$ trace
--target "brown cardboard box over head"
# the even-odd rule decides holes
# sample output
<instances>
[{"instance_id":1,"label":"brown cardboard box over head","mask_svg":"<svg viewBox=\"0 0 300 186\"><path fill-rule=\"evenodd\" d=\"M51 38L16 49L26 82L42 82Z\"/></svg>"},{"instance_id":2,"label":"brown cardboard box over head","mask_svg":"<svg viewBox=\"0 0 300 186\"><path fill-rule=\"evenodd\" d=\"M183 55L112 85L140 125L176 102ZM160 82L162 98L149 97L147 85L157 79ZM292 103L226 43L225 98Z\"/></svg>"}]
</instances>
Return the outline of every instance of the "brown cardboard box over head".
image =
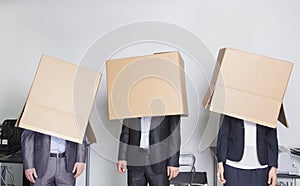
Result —
<instances>
[{"instance_id":1,"label":"brown cardboard box over head","mask_svg":"<svg viewBox=\"0 0 300 186\"><path fill-rule=\"evenodd\" d=\"M17 122L17 126L27 129L46 134L62 138L73 142L82 143L85 132L86 132L89 143L96 142L90 125L86 131L92 107L98 87L101 78L101 74L95 71L54 58L49 56L43 55L40 62L28 96L19 120Z\"/></svg>"},{"instance_id":2,"label":"brown cardboard box over head","mask_svg":"<svg viewBox=\"0 0 300 186\"><path fill-rule=\"evenodd\" d=\"M156 53L151 55L109 60L106 63L108 98L108 102L109 120L117 119L152 116L175 115L188 115L185 81L184 64L181 56L177 51L173 52Z\"/></svg>"},{"instance_id":3,"label":"brown cardboard box over head","mask_svg":"<svg viewBox=\"0 0 300 186\"><path fill-rule=\"evenodd\" d=\"M204 107L207 107L210 102L210 110L219 113L246 120L262 125L273 128L276 128L277 120L278 120L287 127L288 127L282 103L292 69L293 63L259 55L237 50L228 48L220 49L211 83L203 102Z\"/></svg>"}]
</instances>

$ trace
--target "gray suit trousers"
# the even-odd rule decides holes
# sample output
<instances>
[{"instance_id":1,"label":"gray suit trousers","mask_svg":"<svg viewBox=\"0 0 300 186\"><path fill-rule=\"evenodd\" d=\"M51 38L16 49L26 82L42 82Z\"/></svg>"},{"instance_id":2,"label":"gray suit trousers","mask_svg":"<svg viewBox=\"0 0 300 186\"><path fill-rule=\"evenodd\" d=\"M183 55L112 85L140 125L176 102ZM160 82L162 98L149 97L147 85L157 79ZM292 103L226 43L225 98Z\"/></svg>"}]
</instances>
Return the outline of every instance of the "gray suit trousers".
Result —
<instances>
[{"instance_id":1,"label":"gray suit trousers","mask_svg":"<svg viewBox=\"0 0 300 186\"><path fill-rule=\"evenodd\" d=\"M49 157L46 173L41 177L36 179L36 183L32 185L35 186L53 186L53 182L54 184L54 186L75 186L75 183L76 181L74 177L74 174L70 172L67 172L66 167L66 163L65 158L61 158Z\"/></svg>"}]
</instances>

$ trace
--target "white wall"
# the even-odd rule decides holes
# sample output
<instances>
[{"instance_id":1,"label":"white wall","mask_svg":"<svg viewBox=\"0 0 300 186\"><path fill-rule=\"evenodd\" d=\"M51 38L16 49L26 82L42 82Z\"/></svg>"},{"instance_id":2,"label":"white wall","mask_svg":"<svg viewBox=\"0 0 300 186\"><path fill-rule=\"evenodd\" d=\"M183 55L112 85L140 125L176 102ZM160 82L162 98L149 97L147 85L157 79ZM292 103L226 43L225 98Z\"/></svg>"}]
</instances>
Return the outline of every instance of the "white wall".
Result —
<instances>
[{"instance_id":1,"label":"white wall","mask_svg":"<svg viewBox=\"0 0 300 186\"><path fill-rule=\"evenodd\" d=\"M110 56L119 57L134 54L142 54L162 50L177 49L183 52L187 73L190 116L182 119L182 137L183 141L182 152L193 152L197 157L197 170L208 171L209 181L212 185L213 173L212 169L213 163L209 150L198 151L200 140L208 119L208 112L201 107L201 100L206 89L214 66L210 56L216 57L219 48L228 46L294 62L294 67L284 102L290 125L289 129L283 128L280 124L278 129L279 137L279 144L287 146L300 145L300 140L298 136L300 115L297 113L300 100L298 96L300 76L299 70L300 56L299 51L300 45L299 2L295 0L280 1L276 0L257 1L240 1L236 0L220 1L176 0L134 0L86 1L72 0L32 1L0 0L0 88L0 122L7 118L15 118L19 115L31 85L40 57L43 53L78 64L89 54L90 59L95 61L99 60L98 69L105 74L103 66L105 58ZM131 23L145 21L160 21L176 25L189 31L196 35L207 47L199 47L199 54L204 54L203 58L192 59L188 54L193 53L191 48L178 47L164 43L145 42L138 44L134 43L126 48L119 48L110 53L104 48L100 48L99 40L117 28ZM107 118L105 84L102 80L92 116L92 123L98 138L98 143L91 146L91 171L90 180L91 186L106 185L126 185L126 177L118 174L115 167L117 144L117 139L120 131L120 125L117 121L109 122ZM209 134L202 142L205 146L210 140ZM125 38L134 38L137 33L132 32L132 35L126 35ZM120 42L111 38L112 45ZM79 180L78 185L84 185L84 180ZM102 52L91 51L93 47ZM189 38L181 38L182 42ZM154 31L161 28L153 28Z\"/></svg>"}]
</instances>

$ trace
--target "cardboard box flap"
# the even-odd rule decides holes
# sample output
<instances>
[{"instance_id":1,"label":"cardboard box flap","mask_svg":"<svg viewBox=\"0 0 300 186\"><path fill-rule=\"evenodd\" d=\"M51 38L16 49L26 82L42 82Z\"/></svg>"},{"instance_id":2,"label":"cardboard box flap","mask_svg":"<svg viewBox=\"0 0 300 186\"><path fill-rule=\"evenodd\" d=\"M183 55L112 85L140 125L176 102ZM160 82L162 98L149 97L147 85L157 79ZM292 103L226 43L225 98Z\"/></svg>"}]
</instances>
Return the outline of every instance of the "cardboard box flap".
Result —
<instances>
[{"instance_id":1,"label":"cardboard box flap","mask_svg":"<svg viewBox=\"0 0 300 186\"><path fill-rule=\"evenodd\" d=\"M278 117L278 121L279 121L285 126L288 128L289 127L286 117L283 104L281 104L280 111Z\"/></svg>"},{"instance_id":2,"label":"cardboard box flap","mask_svg":"<svg viewBox=\"0 0 300 186\"><path fill-rule=\"evenodd\" d=\"M79 143L82 143L90 115L92 107L101 78L101 74L95 71L48 56L42 55L41 59L36 73L28 96L24 108L18 121L18 125L19 127L54 136Z\"/></svg>"},{"instance_id":3,"label":"cardboard box flap","mask_svg":"<svg viewBox=\"0 0 300 186\"><path fill-rule=\"evenodd\" d=\"M88 144L96 143L97 141L95 134L91 125L89 121L86 129L87 143Z\"/></svg>"},{"instance_id":4,"label":"cardboard box flap","mask_svg":"<svg viewBox=\"0 0 300 186\"><path fill-rule=\"evenodd\" d=\"M181 115L185 116L188 114L185 81L185 77L183 60L179 53L177 51L173 52L168 52L150 55L127 58L109 60L106 62L107 78L108 105L109 113L109 120L149 116L174 115Z\"/></svg>"},{"instance_id":5,"label":"cardboard box flap","mask_svg":"<svg viewBox=\"0 0 300 186\"><path fill-rule=\"evenodd\" d=\"M243 92L235 89L231 89L227 87L217 86L212 99L210 110L216 112L256 123L273 128L276 128L277 121L277 117L279 113L281 102L252 94L251 93Z\"/></svg>"}]
</instances>

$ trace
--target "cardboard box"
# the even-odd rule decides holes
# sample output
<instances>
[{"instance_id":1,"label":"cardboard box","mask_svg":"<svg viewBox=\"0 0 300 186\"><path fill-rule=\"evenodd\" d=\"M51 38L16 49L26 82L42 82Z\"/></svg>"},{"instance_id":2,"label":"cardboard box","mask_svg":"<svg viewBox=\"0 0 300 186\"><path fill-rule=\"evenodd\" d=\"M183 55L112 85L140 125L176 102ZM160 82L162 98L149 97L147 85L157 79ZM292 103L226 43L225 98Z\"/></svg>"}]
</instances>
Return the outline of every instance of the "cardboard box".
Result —
<instances>
[{"instance_id":1,"label":"cardboard box","mask_svg":"<svg viewBox=\"0 0 300 186\"><path fill-rule=\"evenodd\" d=\"M43 55L40 62L28 96L21 114L16 125L23 128L50 135L62 138L73 142L82 143L83 138L86 131L87 126L92 107L102 74L49 56Z\"/></svg>"},{"instance_id":2,"label":"cardboard box","mask_svg":"<svg viewBox=\"0 0 300 186\"><path fill-rule=\"evenodd\" d=\"M184 64L181 55L177 51L173 52L156 53L152 55L143 56L109 60L106 63L107 80L109 120L118 119L151 116L176 115L188 115L185 81Z\"/></svg>"},{"instance_id":3,"label":"cardboard box","mask_svg":"<svg viewBox=\"0 0 300 186\"><path fill-rule=\"evenodd\" d=\"M210 110L214 112L220 113L242 119L273 128L275 128L278 120L287 127L288 125L285 115L282 103L293 66L293 63L259 55L237 50L228 48L220 49L211 83L203 102L204 107L207 107L210 103Z\"/></svg>"}]
</instances>

